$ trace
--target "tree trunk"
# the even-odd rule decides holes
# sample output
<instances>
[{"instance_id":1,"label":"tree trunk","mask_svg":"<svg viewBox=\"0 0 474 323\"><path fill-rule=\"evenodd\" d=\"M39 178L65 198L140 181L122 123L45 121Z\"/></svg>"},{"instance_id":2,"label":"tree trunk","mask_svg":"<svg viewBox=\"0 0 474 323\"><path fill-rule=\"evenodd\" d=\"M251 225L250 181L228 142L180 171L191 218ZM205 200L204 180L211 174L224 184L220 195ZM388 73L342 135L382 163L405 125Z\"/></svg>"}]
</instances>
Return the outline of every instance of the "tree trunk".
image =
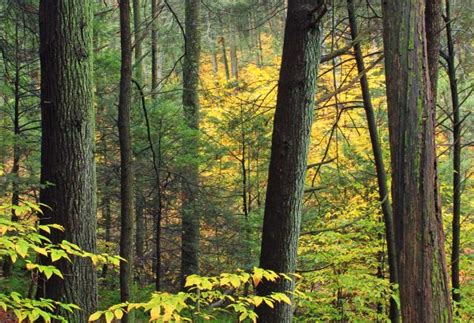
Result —
<instances>
[{"instance_id":1,"label":"tree trunk","mask_svg":"<svg viewBox=\"0 0 474 323\"><path fill-rule=\"evenodd\" d=\"M144 218L145 199L142 192L136 189L135 200L135 221L136 225L135 244L136 255L139 265L143 262L144 249L144 245L146 230Z\"/></svg>"},{"instance_id":2,"label":"tree trunk","mask_svg":"<svg viewBox=\"0 0 474 323\"><path fill-rule=\"evenodd\" d=\"M221 44L223 60L224 70L225 70L226 80L229 81L230 79L229 63L228 62L227 53L224 36L219 37L219 41Z\"/></svg>"},{"instance_id":3,"label":"tree trunk","mask_svg":"<svg viewBox=\"0 0 474 323\"><path fill-rule=\"evenodd\" d=\"M14 89L14 105L13 128L13 132L14 136L13 140L13 163L11 172L12 178L12 192L11 205L14 207L19 205L20 198L19 193L19 186L20 154L19 138L20 134L20 122L19 118L20 114L20 69L19 50L19 46L18 23L15 23L15 66ZM11 258L8 256L4 258L3 268L3 276L8 277L12 275L13 265ZM19 220L15 209L12 208L11 213L11 220L15 222Z\"/></svg>"},{"instance_id":4,"label":"tree trunk","mask_svg":"<svg viewBox=\"0 0 474 323\"><path fill-rule=\"evenodd\" d=\"M231 61L231 67L232 77L237 80L239 77L238 59L237 52L237 38L234 32L231 37L230 55Z\"/></svg>"},{"instance_id":5,"label":"tree trunk","mask_svg":"<svg viewBox=\"0 0 474 323\"><path fill-rule=\"evenodd\" d=\"M157 21L158 11L158 7L160 0L151 0L152 9L151 7L152 17L153 20L151 26L151 44L152 66L151 80L152 98L156 100L156 92L158 89L158 83L160 80L159 74L158 39L158 28Z\"/></svg>"},{"instance_id":6,"label":"tree trunk","mask_svg":"<svg viewBox=\"0 0 474 323\"><path fill-rule=\"evenodd\" d=\"M461 206L461 127L460 108L456 72L455 59L456 55L454 47L454 43L452 33L452 25L450 11L450 1L446 0L446 27L448 54L447 58L448 68L448 74L450 85L452 105L453 115L452 121L453 133L453 215L452 230L453 234L452 243L451 267L452 295L454 302L461 302L459 271L460 243L460 228Z\"/></svg>"},{"instance_id":7,"label":"tree trunk","mask_svg":"<svg viewBox=\"0 0 474 323\"><path fill-rule=\"evenodd\" d=\"M132 168L131 145L130 122L131 97L132 63L131 31L130 24L130 0L120 0L120 23L121 45L121 64L120 89L118 115L118 121L120 148L121 182L121 224L120 247L120 256L126 260L120 263L120 293L122 302L130 301L130 285L133 256L132 258L133 216L133 181ZM122 322L129 322L128 316L124 315Z\"/></svg>"},{"instance_id":8,"label":"tree trunk","mask_svg":"<svg viewBox=\"0 0 474 323\"><path fill-rule=\"evenodd\" d=\"M106 243L108 243L112 242L111 237L111 227L112 223L111 214L111 207L110 203L111 203L110 197L107 192L106 194L103 198L102 203L102 214L104 218L105 232L105 234L104 239ZM106 278L108 270L108 265L104 264L102 268L101 277L102 278ZM106 184L106 188L110 187Z\"/></svg>"},{"instance_id":9,"label":"tree trunk","mask_svg":"<svg viewBox=\"0 0 474 323\"><path fill-rule=\"evenodd\" d=\"M388 258L390 279L391 284L398 284L398 272L396 259L395 238L394 232L392 211L388 194L386 173L383 160L383 156L378 134L377 126L371 99L369 84L366 75L364 74L365 68L364 60L361 48L359 42L355 41L359 35L354 5L354 0L348 0L347 3L352 42L354 42L354 53L357 65L358 73L363 76L360 79L360 84L370 136L375 163L379 193L379 199L381 206L385 227L385 236L387 243ZM398 307L394 299L390 297L390 318L391 322L399 322Z\"/></svg>"},{"instance_id":10,"label":"tree trunk","mask_svg":"<svg viewBox=\"0 0 474 323\"><path fill-rule=\"evenodd\" d=\"M155 170L157 195L156 196L156 203L154 207L154 247L154 256L153 265L155 276L155 291L161 291L161 232L162 210L162 195L160 173L162 159L161 154L162 149L161 146L162 133L161 126L162 120L160 119L158 132L159 136L157 150L158 156L155 156L154 150L152 150L153 156L153 164ZM161 59L158 52L157 26L158 4L160 1L156 0L152 0L152 16L155 20L152 25L152 96L153 100L156 100L156 91L159 90L158 84L161 79ZM150 130L147 124L150 147L153 147Z\"/></svg>"},{"instance_id":11,"label":"tree trunk","mask_svg":"<svg viewBox=\"0 0 474 323\"><path fill-rule=\"evenodd\" d=\"M291 274L295 272L298 241L300 229L302 201L307 163L307 157L314 111L314 98L316 81L321 53L322 26L319 20L326 9L323 1L303 0L289 0L284 40L283 52L273 130L272 144L262 237L260 264L262 268L281 273ZM293 314L291 305L278 302L273 310L264 304L257 308L259 322L291 322ZM273 292L293 292L295 282L281 279L276 282L262 281L257 287L258 295L267 295Z\"/></svg>"},{"instance_id":12,"label":"tree trunk","mask_svg":"<svg viewBox=\"0 0 474 323\"><path fill-rule=\"evenodd\" d=\"M200 0L186 0L185 7L186 54L184 58L183 69L183 93L182 97L185 120L189 128L197 131L199 128L199 103L198 90L199 75L200 41L199 22ZM182 218L182 243L181 266L181 283L184 285L185 280L188 275L199 273L198 252L199 254L199 212L197 203L198 175L198 168L195 164L184 168ZM187 147L189 155L198 157L198 137L196 133L191 143Z\"/></svg>"},{"instance_id":13,"label":"tree trunk","mask_svg":"<svg viewBox=\"0 0 474 323\"><path fill-rule=\"evenodd\" d=\"M135 77L138 83L143 87L143 66L142 62L143 58L142 44L143 38L142 25L141 27L142 22L141 13L141 0L133 0L133 9L134 31L134 53L135 59L134 63L135 73Z\"/></svg>"},{"instance_id":14,"label":"tree trunk","mask_svg":"<svg viewBox=\"0 0 474 323\"><path fill-rule=\"evenodd\" d=\"M40 202L48 207L42 207L43 214L41 218L41 224L56 223L64 226L64 231L52 230L50 237L54 243L60 243L63 239L76 244L86 251L96 252L96 200L95 189L96 185L94 151L94 123L92 65L92 6L86 1L63 0L53 1L42 0L40 4L39 16L40 22L41 102L42 124L41 167L41 181ZM38 284L38 296L68 303L73 303L81 307L81 311L61 312L68 322L87 322L89 315L96 310L97 300L96 271L89 259L75 257L72 262L66 261L58 261L53 264L64 274L64 280L55 276L48 280L43 279ZM42 258L42 264L51 264L48 259Z\"/></svg>"},{"instance_id":15,"label":"tree trunk","mask_svg":"<svg viewBox=\"0 0 474 323\"><path fill-rule=\"evenodd\" d=\"M384 29L384 46L392 170L392 194L399 277L402 321L407 322L452 322L452 317L444 250L444 236L441 215L438 205L438 193L435 161L436 157L434 131L434 122L435 96L430 78L434 71L434 65L430 64L428 51L433 45L428 46L425 28L425 6L423 0L411 1L383 1Z\"/></svg>"}]
</instances>

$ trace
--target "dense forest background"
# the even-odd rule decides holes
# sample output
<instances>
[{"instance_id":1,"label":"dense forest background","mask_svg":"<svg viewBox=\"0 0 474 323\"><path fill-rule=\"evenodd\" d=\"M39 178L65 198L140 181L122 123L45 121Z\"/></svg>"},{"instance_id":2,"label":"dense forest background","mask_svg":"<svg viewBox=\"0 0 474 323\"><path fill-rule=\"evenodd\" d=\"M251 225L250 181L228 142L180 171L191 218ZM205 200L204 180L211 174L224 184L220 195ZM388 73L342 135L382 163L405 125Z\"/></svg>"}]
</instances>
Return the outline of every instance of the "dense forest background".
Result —
<instances>
[{"instance_id":1,"label":"dense forest background","mask_svg":"<svg viewBox=\"0 0 474 323\"><path fill-rule=\"evenodd\" d=\"M392 176L397 173L391 125L386 92L397 88L396 54L389 55L391 20L416 12L375 1L187 0L73 1L0 0L0 179L2 274L0 281L0 322L11 311L26 312L36 295L78 305L89 314L125 301L146 302L156 290L174 295L182 290L189 275L218 276L223 273L250 272L260 267L283 273L274 257L284 257L291 244L269 243L284 225L298 233L296 265L296 294L291 297L295 321L322 322L384 321L397 317L392 307L401 307L397 289L387 239L399 238L398 232L390 238L387 223L393 222L391 204L407 187L390 195ZM474 262L473 117L473 1L444 0L439 3L439 57L431 93L435 92L436 104L433 111L436 154L435 181L438 185L445 241L430 231L446 256L444 269L453 297L454 319L464 323L474 319ZM305 82L310 89L303 102L315 100L308 121L311 139L302 158L272 161L278 133L291 128L298 117L294 109L274 119L275 109L300 102L294 90L291 102L283 99L284 85ZM73 261L48 259L29 239L25 252L18 244L24 232L35 228L39 217L41 225L60 224L65 231L39 229L55 243L68 240L90 253L119 255L129 261L117 267L113 260L94 261L96 274L86 272L92 260L75 255ZM304 167L287 176L305 173L301 207L287 207L302 216L288 222L266 214L271 206L280 217L287 213L278 191L293 195L285 181L268 170L293 167ZM209 304L192 308L223 322L237 321L238 315L217 310L232 302L227 295L252 295L259 282L225 287ZM301 36L289 16L308 5L316 6L313 23L318 31ZM54 276L44 284L44 267L25 266L32 263L58 267L66 278ZM267 305L281 313L265 322L288 322L283 305ZM123 321L144 321L148 315L138 311ZM397 129L413 129L418 124L401 120ZM18 292L22 302L10 303L11 291ZM84 316L71 315L69 322L85 322ZM57 114L46 105L69 107ZM274 289L271 284L257 291L261 296ZM423 86L416 82L407 84L408 99L410 90ZM407 51L419 48L407 41ZM291 282L276 288L293 289ZM18 223L30 229L12 229ZM194 318L191 309L181 315ZM271 317L263 309L258 316ZM290 136L283 144L292 147ZM405 178L418 175L407 172Z\"/></svg>"}]
</instances>

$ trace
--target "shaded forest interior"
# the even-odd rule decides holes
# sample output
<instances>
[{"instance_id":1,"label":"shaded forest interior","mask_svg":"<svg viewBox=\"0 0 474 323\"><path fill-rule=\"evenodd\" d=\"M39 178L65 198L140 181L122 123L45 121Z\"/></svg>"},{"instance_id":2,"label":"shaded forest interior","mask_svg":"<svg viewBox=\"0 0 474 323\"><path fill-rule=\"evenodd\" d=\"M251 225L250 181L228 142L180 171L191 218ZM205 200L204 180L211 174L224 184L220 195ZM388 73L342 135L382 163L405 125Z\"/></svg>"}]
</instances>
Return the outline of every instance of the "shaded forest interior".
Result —
<instances>
[{"instance_id":1,"label":"shaded forest interior","mask_svg":"<svg viewBox=\"0 0 474 323\"><path fill-rule=\"evenodd\" d=\"M0 0L0 322L229 322L469 322L474 320L474 167L473 73L474 69L473 0L85 0Z\"/></svg>"}]
</instances>

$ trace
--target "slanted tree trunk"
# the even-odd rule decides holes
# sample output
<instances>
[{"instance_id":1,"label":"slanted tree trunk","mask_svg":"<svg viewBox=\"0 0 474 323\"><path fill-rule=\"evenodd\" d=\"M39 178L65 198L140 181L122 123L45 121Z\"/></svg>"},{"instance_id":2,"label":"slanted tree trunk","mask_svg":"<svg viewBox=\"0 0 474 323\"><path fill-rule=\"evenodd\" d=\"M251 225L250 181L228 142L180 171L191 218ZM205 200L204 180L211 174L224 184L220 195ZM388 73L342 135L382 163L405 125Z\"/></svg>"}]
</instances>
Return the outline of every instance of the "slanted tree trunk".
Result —
<instances>
[{"instance_id":1,"label":"slanted tree trunk","mask_svg":"<svg viewBox=\"0 0 474 323\"><path fill-rule=\"evenodd\" d=\"M41 181L40 202L49 207L42 207L43 214L41 218L41 224L57 223L64 227L64 231L52 230L50 237L54 243L60 243L63 239L76 244L86 251L96 252L96 185L94 151L94 123L92 65L92 4L86 1L64 0L51 1L41 0L39 9L40 25L41 100L42 124L41 165ZM81 310L70 313L66 311L60 311L68 322L87 322L89 315L96 310L97 300L96 272L89 259L75 257L72 262L66 261L58 261L53 264L64 274L64 280L55 276L48 280L42 277L38 284L38 296L80 306ZM42 264L50 264L49 260L42 258Z\"/></svg>"},{"instance_id":2,"label":"slanted tree trunk","mask_svg":"<svg viewBox=\"0 0 474 323\"><path fill-rule=\"evenodd\" d=\"M392 194L399 275L401 310L402 320L406 322L452 322L452 317L444 250L444 236L441 215L438 203L434 125L435 96L430 77L433 73L433 65L429 63L427 37L425 26L425 7L424 0L384 1L382 6L384 18L384 46L392 170Z\"/></svg>"},{"instance_id":3,"label":"slanted tree trunk","mask_svg":"<svg viewBox=\"0 0 474 323\"><path fill-rule=\"evenodd\" d=\"M272 144L262 237L260 264L262 268L272 270L278 273L290 274L295 272L298 241L300 229L302 201L307 163L307 157L314 111L314 95L321 51L322 31L320 19L325 10L324 1L302 0L289 0L277 100L273 129ZM264 304L257 308L259 322L291 322L293 314L291 305L278 302L273 310ZM281 279L276 282L262 281L257 287L258 295L267 295L273 292L290 292L294 290L294 282Z\"/></svg>"},{"instance_id":4,"label":"slanted tree trunk","mask_svg":"<svg viewBox=\"0 0 474 323\"><path fill-rule=\"evenodd\" d=\"M222 56L223 62L226 78L227 81L231 80L230 79L229 63L228 62L226 45L225 44L225 40L224 36L220 36L219 39L220 44L221 42Z\"/></svg>"},{"instance_id":5,"label":"slanted tree trunk","mask_svg":"<svg viewBox=\"0 0 474 323\"><path fill-rule=\"evenodd\" d=\"M132 75L132 62L131 58L132 54L130 21L130 0L120 0L120 24L121 46L121 63L120 88L118 114L118 121L120 148L121 186L121 215L120 256L126 260L120 263L120 289L121 301L125 302L130 300L130 286L133 256L132 258L133 248L132 240L133 234L133 183L132 166L131 145L130 122L131 97L132 91L131 87ZM122 322L129 322L128 316L124 315Z\"/></svg>"},{"instance_id":6,"label":"slanted tree trunk","mask_svg":"<svg viewBox=\"0 0 474 323\"><path fill-rule=\"evenodd\" d=\"M447 56L448 74L450 86L452 106L453 115L452 120L453 142L453 211L452 230L453 234L452 241L451 267L452 297L455 302L461 302L459 271L460 243L460 229L461 207L461 128L460 107L456 71L455 60L456 56L452 32L452 24L450 10L450 1L446 0L446 14L445 18L446 24L447 43L448 51Z\"/></svg>"},{"instance_id":7,"label":"slanted tree trunk","mask_svg":"<svg viewBox=\"0 0 474 323\"><path fill-rule=\"evenodd\" d=\"M356 42L359 32L355 13L354 0L347 0L347 4L350 28L352 41L354 42L354 54L359 75L363 75L360 79L360 84L369 131L373 153L377 175L377 179L379 192L379 199L384 220L385 230L385 236L387 244L389 270L390 280L391 284L398 284L398 271L396 259L395 238L394 232L392 211L388 194L387 180L382 151L378 134L373 105L372 104L369 85L365 72L365 67L364 60L360 44ZM391 322L399 322L398 307L394 299L390 297L390 318Z\"/></svg>"}]
</instances>

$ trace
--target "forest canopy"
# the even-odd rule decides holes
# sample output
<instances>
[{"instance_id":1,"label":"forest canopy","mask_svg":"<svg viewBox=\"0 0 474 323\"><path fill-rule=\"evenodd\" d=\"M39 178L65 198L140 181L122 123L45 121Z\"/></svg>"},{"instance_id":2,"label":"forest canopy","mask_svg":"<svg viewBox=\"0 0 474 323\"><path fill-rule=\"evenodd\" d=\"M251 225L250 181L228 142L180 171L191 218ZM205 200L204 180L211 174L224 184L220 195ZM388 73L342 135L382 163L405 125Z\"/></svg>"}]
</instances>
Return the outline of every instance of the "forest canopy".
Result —
<instances>
[{"instance_id":1,"label":"forest canopy","mask_svg":"<svg viewBox=\"0 0 474 323\"><path fill-rule=\"evenodd\" d=\"M474 207L473 56L474 50L472 1L448 0L183 0L0 0L0 322L294 322L469 322L474 320Z\"/></svg>"}]
</instances>

